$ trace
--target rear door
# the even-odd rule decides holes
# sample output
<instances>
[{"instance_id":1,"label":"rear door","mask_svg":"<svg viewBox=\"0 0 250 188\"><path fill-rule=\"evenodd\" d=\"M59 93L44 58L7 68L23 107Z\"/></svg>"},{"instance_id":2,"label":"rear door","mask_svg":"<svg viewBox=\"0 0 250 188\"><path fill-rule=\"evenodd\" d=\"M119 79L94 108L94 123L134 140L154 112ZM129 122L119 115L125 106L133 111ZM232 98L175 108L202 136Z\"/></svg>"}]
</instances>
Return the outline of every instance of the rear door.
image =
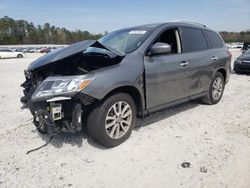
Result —
<instances>
[{"instance_id":1,"label":"rear door","mask_svg":"<svg viewBox=\"0 0 250 188\"><path fill-rule=\"evenodd\" d=\"M6 50L7 52L7 56L10 58L16 57L16 54L11 50Z\"/></svg>"},{"instance_id":2,"label":"rear door","mask_svg":"<svg viewBox=\"0 0 250 188\"><path fill-rule=\"evenodd\" d=\"M2 51L3 55L1 55L5 58L10 58L14 57L14 52L10 51L12 50L5 49Z\"/></svg>"},{"instance_id":3,"label":"rear door","mask_svg":"<svg viewBox=\"0 0 250 188\"><path fill-rule=\"evenodd\" d=\"M155 41L154 43L159 42L167 43L172 46L172 50L171 54L166 54L151 56L145 56L144 59L145 70L146 94L146 100L148 109L161 106L162 105L182 99L188 96L189 92L189 83L190 71L187 60L188 56L182 53L181 35L180 34L179 29L168 29L163 32Z\"/></svg>"},{"instance_id":4,"label":"rear door","mask_svg":"<svg viewBox=\"0 0 250 188\"><path fill-rule=\"evenodd\" d=\"M189 66L192 72L191 78L190 81L190 91L189 95L192 96L201 94L209 89L214 70L217 66L215 62L217 60L212 60L213 54L209 52L209 49L208 42L202 29L198 28L188 27L182 27L183 34L185 41L185 48L184 50L188 56Z\"/></svg>"}]
</instances>

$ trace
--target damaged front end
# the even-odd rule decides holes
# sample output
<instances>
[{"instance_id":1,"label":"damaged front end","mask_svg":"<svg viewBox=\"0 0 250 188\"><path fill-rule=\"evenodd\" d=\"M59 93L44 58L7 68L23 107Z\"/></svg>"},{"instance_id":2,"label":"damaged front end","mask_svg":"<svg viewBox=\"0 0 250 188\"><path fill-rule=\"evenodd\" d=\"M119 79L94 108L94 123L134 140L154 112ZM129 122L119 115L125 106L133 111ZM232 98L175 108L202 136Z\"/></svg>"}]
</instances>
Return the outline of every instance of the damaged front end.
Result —
<instances>
[{"instance_id":1,"label":"damaged front end","mask_svg":"<svg viewBox=\"0 0 250 188\"><path fill-rule=\"evenodd\" d=\"M78 131L81 129L82 123L82 113L85 108L95 100L90 97L84 95L79 92L89 85L95 78L94 76L90 75L84 75L82 76L71 76L49 77L44 80L36 89L30 98L26 98L32 94L27 93L27 88L24 90L27 94L21 99L24 104L29 108L34 117L34 123L40 132L48 132L52 133L64 128L71 132ZM33 93L33 90L29 91Z\"/></svg>"},{"instance_id":2,"label":"damaged front end","mask_svg":"<svg viewBox=\"0 0 250 188\"><path fill-rule=\"evenodd\" d=\"M95 79L96 75L91 73L95 70L117 64L121 61L124 55L109 48L101 44L97 41L82 41L82 42L74 44L61 50L51 53L40 58L33 62L25 72L26 81L21 85L24 89L24 95L21 99L24 108L29 108L34 118L34 123L38 130L43 133L54 133L62 129L68 131L73 132L81 130L87 115L90 105L94 103L96 99L86 95L81 92L85 88L89 86Z\"/></svg>"}]
</instances>

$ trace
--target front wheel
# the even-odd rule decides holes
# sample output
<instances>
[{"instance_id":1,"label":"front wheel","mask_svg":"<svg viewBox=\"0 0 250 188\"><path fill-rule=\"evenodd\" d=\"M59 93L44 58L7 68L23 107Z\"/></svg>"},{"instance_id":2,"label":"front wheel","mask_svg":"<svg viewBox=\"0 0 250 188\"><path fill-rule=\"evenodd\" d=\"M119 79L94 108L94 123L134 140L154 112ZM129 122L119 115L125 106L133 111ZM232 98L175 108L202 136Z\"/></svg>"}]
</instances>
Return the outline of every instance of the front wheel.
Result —
<instances>
[{"instance_id":1,"label":"front wheel","mask_svg":"<svg viewBox=\"0 0 250 188\"><path fill-rule=\"evenodd\" d=\"M209 91L207 96L203 97L202 100L204 103L211 104L216 104L221 100L224 90L225 84L225 80L223 76L220 72L217 72L214 77L211 83Z\"/></svg>"},{"instance_id":2,"label":"front wheel","mask_svg":"<svg viewBox=\"0 0 250 188\"><path fill-rule=\"evenodd\" d=\"M105 100L101 103L95 107L93 109L90 113L87 121L88 133L94 140L107 147L114 147L122 143L127 140L131 133L135 123L136 117L136 107L134 101L131 96L125 93L119 93L114 95L113 95Z\"/></svg>"},{"instance_id":3,"label":"front wheel","mask_svg":"<svg viewBox=\"0 0 250 188\"><path fill-rule=\"evenodd\" d=\"M23 55L22 54L18 54L17 57L18 58L23 58Z\"/></svg>"}]
</instances>

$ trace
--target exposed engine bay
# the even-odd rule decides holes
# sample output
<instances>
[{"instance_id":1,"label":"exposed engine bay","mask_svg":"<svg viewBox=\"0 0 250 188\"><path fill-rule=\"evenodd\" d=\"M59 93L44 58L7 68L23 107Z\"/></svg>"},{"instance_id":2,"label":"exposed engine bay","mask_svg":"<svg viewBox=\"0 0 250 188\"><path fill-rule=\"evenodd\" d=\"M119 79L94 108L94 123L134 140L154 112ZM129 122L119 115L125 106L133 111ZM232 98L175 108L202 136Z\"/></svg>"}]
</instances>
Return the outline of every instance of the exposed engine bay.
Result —
<instances>
[{"instance_id":1,"label":"exposed engine bay","mask_svg":"<svg viewBox=\"0 0 250 188\"><path fill-rule=\"evenodd\" d=\"M24 88L24 95L21 99L24 108L28 108L31 112L34 118L34 123L38 130L44 133L48 132L51 133L63 129L72 132L81 130L89 105L97 100L80 92L83 89L89 85L95 78L95 76L92 71L102 68L120 63L125 55L110 48L105 46L97 41L83 41L57 51L49 53L33 62L24 72L26 80L21 86Z\"/></svg>"}]
</instances>

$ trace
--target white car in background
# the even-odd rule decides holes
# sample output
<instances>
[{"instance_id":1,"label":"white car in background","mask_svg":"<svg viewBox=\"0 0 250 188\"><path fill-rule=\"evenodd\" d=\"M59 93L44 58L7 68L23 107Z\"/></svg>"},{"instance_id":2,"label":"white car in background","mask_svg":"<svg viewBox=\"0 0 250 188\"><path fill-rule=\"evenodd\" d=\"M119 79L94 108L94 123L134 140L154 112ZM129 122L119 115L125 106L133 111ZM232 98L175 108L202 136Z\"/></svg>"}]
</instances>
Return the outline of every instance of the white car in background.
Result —
<instances>
[{"instance_id":1,"label":"white car in background","mask_svg":"<svg viewBox=\"0 0 250 188\"><path fill-rule=\"evenodd\" d=\"M0 59L3 58L23 58L24 56L22 52L16 52L9 49L0 49Z\"/></svg>"}]
</instances>

